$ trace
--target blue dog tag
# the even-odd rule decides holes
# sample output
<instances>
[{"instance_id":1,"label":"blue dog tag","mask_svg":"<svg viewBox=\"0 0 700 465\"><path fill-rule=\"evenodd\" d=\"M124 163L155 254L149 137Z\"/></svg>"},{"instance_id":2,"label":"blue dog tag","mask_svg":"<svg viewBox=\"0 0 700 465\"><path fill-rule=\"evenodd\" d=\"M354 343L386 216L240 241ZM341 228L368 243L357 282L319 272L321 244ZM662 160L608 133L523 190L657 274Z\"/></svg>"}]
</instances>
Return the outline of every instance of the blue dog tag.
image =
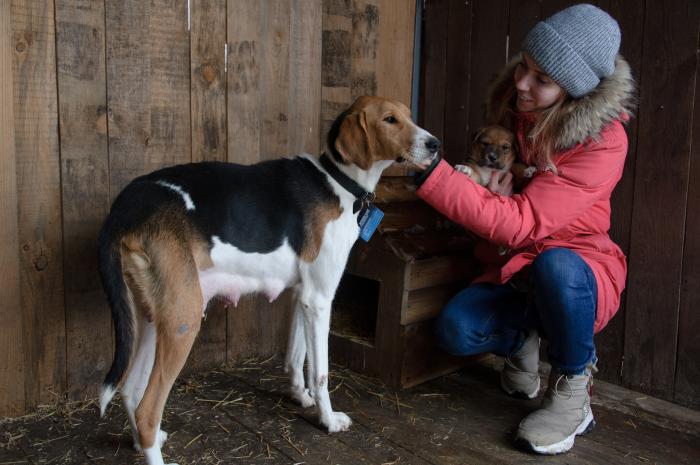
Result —
<instances>
[{"instance_id":1,"label":"blue dog tag","mask_svg":"<svg viewBox=\"0 0 700 465\"><path fill-rule=\"evenodd\" d=\"M360 237L366 242L368 242L377 228L383 217L384 213L372 204L370 204L361 210L358 217L358 224L360 228Z\"/></svg>"}]
</instances>

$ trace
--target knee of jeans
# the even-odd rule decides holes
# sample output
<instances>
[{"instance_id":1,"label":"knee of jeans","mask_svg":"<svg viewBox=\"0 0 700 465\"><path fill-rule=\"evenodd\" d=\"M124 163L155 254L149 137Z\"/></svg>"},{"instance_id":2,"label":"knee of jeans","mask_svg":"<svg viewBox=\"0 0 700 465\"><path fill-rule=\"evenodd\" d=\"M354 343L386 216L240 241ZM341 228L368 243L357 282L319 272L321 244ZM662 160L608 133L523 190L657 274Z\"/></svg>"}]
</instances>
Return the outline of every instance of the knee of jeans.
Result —
<instances>
[{"instance_id":1,"label":"knee of jeans","mask_svg":"<svg viewBox=\"0 0 700 465\"><path fill-rule=\"evenodd\" d=\"M547 305L538 305L538 310L540 317L544 317L543 313L580 312L580 305L571 305L572 302L581 302L581 296L590 295L592 300L593 309L595 309L597 292L595 279L589 267L579 255L568 249L556 248L547 250L540 254L533 263L531 273L535 289L535 293L538 297L538 303L547 302Z\"/></svg>"},{"instance_id":2,"label":"knee of jeans","mask_svg":"<svg viewBox=\"0 0 700 465\"><path fill-rule=\"evenodd\" d=\"M552 248L544 251L535 258L532 264L532 275L537 288L541 284L546 286L549 285L566 285L580 279L588 279L583 271L582 266L587 266L581 257L571 250L564 248Z\"/></svg>"},{"instance_id":3,"label":"knee of jeans","mask_svg":"<svg viewBox=\"0 0 700 465\"><path fill-rule=\"evenodd\" d=\"M441 349L453 355L468 355L482 352L481 346L486 338L478 333L467 323L460 318L458 318L447 308L435 321L434 328L434 332L437 344Z\"/></svg>"}]
</instances>

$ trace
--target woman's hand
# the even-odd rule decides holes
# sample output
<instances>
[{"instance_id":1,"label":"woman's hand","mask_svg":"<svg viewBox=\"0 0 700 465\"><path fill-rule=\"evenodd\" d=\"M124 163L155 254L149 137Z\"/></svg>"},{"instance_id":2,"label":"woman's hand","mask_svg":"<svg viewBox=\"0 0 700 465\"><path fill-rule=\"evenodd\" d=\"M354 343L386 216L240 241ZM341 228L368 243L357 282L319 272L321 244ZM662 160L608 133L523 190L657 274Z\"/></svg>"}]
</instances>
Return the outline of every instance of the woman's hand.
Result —
<instances>
[{"instance_id":1,"label":"woman's hand","mask_svg":"<svg viewBox=\"0 0 700 465\"><path fill-rule=\"evenodd\" d=\"M499 183L499 175L495 170L492 174L490 181L487 187L491 192L505 196L511 196L513 191L513 176L511 172L507 173Z\"/></svg>"},{"instance_id":2,"label":"woman's hand","mask_svg":"<svg viewBox=\"0 0 700 465\"><path fill-rule=\"evenodd\" d=\"M427 159L423 160L420 162L415 161L411 164L413 169L418 172L422 172L426 170L438 162L441 157L438 155L434 155Z\"/></svg>"},{"instance_id":3,"label":"woman's hand","mask_svg":"<svg viewBox=\"0 0 700 465\"><path fill-rule=\"evenodd\" d=\"M416 171L414 175L414 181L419 188L423 183L430 175L435 168L441 160L439 153L431 159L419 164L414 162L413 166L416 167Z\"/></svg>"}]
</instances>

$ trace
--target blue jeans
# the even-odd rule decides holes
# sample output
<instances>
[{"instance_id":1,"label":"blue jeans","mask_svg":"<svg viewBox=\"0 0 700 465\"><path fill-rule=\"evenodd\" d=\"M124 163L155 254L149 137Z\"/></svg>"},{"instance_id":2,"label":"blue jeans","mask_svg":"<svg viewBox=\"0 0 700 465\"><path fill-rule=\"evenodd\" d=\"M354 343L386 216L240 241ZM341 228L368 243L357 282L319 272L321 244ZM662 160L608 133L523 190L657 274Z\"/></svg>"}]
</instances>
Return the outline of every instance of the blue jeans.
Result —
<instances>
[{"instance_id":1,"label":"blue jeans","mask_svg":"<svg viewBox=\"0 0 700 465\"><path fill-rule=\"evenodd\" d=\"M519 290L511 283L502 284L478 283L468 287L452 298L436 321L435 329L438 342L443 349L455 355L469 355L490 352L503 356L511 355L519 350L529 330L536 329L542 338L549 341L548 352L550 364L565 374L581 374L587 365L595 359L595 349L593 340L597 298L597 285L591 269L577 253L565 248L548 249L538 255L529 268L529 290Z\"/></svg>"}]
</instances>

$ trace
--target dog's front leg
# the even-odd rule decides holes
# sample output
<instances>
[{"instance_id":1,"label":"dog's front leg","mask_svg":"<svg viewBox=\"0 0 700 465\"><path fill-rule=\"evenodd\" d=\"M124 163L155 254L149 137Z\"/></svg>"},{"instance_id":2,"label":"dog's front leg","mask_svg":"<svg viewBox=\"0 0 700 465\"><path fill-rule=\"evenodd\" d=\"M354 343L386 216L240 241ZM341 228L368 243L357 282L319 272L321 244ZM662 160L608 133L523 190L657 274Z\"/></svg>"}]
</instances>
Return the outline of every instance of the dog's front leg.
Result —
<instances>
[{"instance_id":1,"label":"dog's front leg","mask_svg":"<svg viewBox=\"0 0 700 465\"><path fill-rule=\"evenodd\" d=\"M305 388L304 379L304 362L306 355L306 343L304 325L304 313L297 293L294 297L293 309L286 357L285 368L290 378L290 392L291 398L299 403L305 408L316 405L314 399L308 389Z\"/></svg>"},{"instance_id":2,"label":"dog's front leg","mask_svg":"<svg viewBox=\"0 0 700 465\"><path fill-rule=\"evenodd\" d=\"M331 407L328 389L329 378L328 357L328 344L331 304L332 298L326 298L319 295L314 295L301 298L301 306L303 310L309 369L311 373L309 387L313 393L319 417L319 422L331 432L346 431L353 421L343 412L334 412Z\"/></svg>"}]
</instances>

